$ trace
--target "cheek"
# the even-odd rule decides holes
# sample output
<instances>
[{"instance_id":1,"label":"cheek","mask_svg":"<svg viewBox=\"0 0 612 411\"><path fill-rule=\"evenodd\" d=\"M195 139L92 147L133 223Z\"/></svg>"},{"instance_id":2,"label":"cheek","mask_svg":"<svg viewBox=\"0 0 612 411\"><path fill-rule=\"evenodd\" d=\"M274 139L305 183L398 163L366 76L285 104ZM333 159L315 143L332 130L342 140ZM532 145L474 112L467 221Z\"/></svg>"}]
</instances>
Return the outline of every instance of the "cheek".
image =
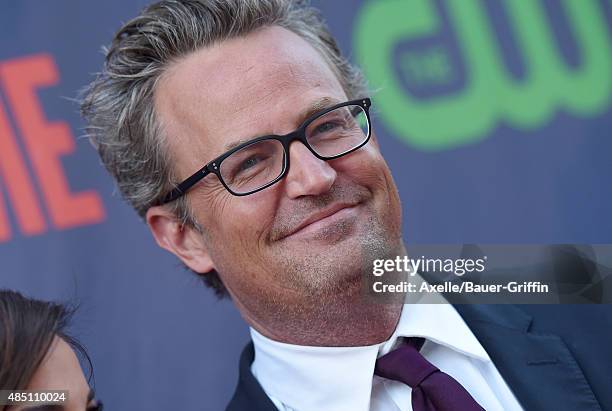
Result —
<instances>
[{"instance_id":1,"label":"cheek","mask_svg":"<svg viewBox=\"0 0 612 411\"><path fill-rule=\"evenodd\" d=\"M378 148L379 147L371 142L355 152L336 160L338 163L334 164L334 168L359 185L366 187L373 192L388 191L392 195L392 191L396 191L394 182L389 169Z\"/></svg>"},{"instance_id":2,"label":"cheek","mask_svg":"<svg viewBox=\"0 0 612 411\"><path fill-rule=\"evenodd\" d=\"M246 197L234 197L225 203L222 213L218 213L218 219L210 224L206 241L209 251L214 264L222 280L231 293L242 295L248 290L257 289L259 284L266 284L265 278L261 278L261 273L268 271L272 257L269 245L269 232L274 216L270 200L263 196L265 190Z\"/></svg>"},{"instance_id":3,"label":"cheek","mask_svg":"<svg viewBox=\"0 0 612 411\"><path fill-rule=\"evenodd\" d=\"M341 167L344 175L355 183L368 189L372 194L375 206L378 210L377 213L387 221L386 224L396 227L401 226L401 205L398 191L393 178L387 164L377 146L372 144L366 146L354 153L355 155L352 159L350 155L346 158L347 162L337 167L338 171Z\"/></svg>"},{"instance_id":4,"label":"cheek","mask_svg":"<svg viewBox=\"0 0 612 411\"><path fill-rule=\"evenodd\" d=\"M198 220L208 234L208 238L210 242L209 247L216 249L223 255L223 250L232 250L232 253L238 252L242 254L247 253L262 246L265 242L274 216L274 191L269 189L244 197L234 196L221 187L221 191L216 191L211 194L203 195L198 203L201 211Z\"/></svg>"}]
</instances>

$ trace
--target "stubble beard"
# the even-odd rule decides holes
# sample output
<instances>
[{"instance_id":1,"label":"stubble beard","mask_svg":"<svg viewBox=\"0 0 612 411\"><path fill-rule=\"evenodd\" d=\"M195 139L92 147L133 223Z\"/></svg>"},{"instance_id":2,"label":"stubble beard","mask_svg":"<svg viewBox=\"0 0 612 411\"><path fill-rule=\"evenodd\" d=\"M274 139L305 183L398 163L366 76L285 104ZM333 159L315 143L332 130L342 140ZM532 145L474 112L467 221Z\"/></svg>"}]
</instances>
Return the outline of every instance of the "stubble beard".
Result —
<instances>
[{"instance_id":1,"label":"stubble beard","mask_svg":"<svg viewBox=\"0 0 612 411\"><path fill-rule=\"evenodd\" d=\"M337 346L367 345L382 341L393 331L401 309L396 305L386 302L377 304L368 299L366 288L372 275L373 260L377 259L392 258L402 254L404 249L399 233L392 233L384 229L385 224L371 214L370 218L350 237L341 243L330 246L330 251L320 254L306 253L298 260L285 255L278 255L279 267L277 273L284 283L295 291L293 300L276 300L264 310L271 315L269 324L275 324L274 336L286 342L310 345ZM335 230L350 229L339 224L333 227Z\"/></svg>"},{"instance_id":2,"label":"stubble beard","mask_svg":"<svg viewBox=\"0 0 612 411\"><path fill-rule=\"evenodd\" d=\"M369 216L352 221L348 219L323 229L312 237L312 241L322 240L331 236L340 239L330 243L327 249L319 244L309 247L308 243L290 245L278 243L277 249L264 260L253 258L240 274L238 282L227 288L246 321L263 335L285 343L316 346L348 346L369 345L383 341L391 335L401 312L401 305L384 302L372 302L364 288L372 277L373 263L375 259L393 258L406 252L401 240L400 215L393 207L393 201L389 201L383 213L378 212L372 197L361 196L367 200L361 203L361 216ZM254 284L245 274L252 270L257 273L267 271L268 284ZM330 196L323 205L329 204L334 197ZM224 267L219 267L222 274Z\"/></svg>"}]
</instances>

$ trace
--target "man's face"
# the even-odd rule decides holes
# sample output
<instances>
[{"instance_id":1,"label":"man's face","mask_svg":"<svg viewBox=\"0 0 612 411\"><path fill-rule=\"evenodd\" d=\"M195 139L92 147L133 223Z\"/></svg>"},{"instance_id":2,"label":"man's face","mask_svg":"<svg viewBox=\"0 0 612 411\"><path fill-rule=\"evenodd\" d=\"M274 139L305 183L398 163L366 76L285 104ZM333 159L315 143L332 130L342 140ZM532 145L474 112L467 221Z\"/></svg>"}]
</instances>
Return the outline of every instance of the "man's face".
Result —
<instances>
[{"instance_id":1,"label":"man's face","mask_svg":"<svg viewBox=\"0 0 612 411\"><path fill-rule=\"evenodd\" d=\"M358 291L362 273L372 270L372 260L397 253L401 246L400 207L396 188L374 136L365 146L346 156L327 162L318 159L299 141L290 146L290 170L284 179L272 186L249 196L239 197L231 195L213 174L208 176L187 193L189 206L204 232L200 237L203 255L182 260L196 271L209 262L219 273L226 287L247 318L279 314L282 310L303 308L303 304L324 303L325 298ZM308 116L321 109L348 99L337 79L320 54L298 35L279 27L271 27L197 51L173 64L158 84L155 101L158 118L168 142L176 173L181 181L238 142L269 134L283 135L295 130Z\"/></svg>"}]
</instances>

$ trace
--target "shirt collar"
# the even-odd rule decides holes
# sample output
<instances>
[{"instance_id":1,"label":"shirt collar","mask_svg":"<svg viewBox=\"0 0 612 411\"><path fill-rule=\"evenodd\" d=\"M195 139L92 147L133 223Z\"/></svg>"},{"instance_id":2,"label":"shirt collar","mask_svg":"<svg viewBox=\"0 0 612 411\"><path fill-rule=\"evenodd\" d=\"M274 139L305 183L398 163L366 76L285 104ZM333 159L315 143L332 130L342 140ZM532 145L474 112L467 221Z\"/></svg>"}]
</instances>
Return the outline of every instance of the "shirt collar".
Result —
<instances>
[{"instance_id":1,"label":"shirt collar","mask_svg":"<svg viewBox=\"0 0 612 411\"><path fill-rule=\"evenodd\" d=\"M390 351L401 336L418 336L479 360L491 361L489 357L453 306L449 304L412 304L404 306L396 330L388 341L375 345L355 347L324 347L302 346L282 343L266 338L251 327L251 334L255 349L255 360L250 368L268 396L278 400L292 409L324 409L332 411L349 409L356 411L369 409L374 367L376 358Z\"/></svg>"},{"instance_id":2,"label":"shirt collar","mask_svg":"<svg viewBox=\"0 0 612 411\"><path fill-rule=\"evenodd\" d=\"M476 359L484 361L491 361L489 356L473 334L465 322L452 305L445 303L438 304L415 304L405 305L395 331L389 340L382 344L380 351L382 356L391 350L399 337L409 336L422 337L428 340Z\"/></svg>"}]
</instances>

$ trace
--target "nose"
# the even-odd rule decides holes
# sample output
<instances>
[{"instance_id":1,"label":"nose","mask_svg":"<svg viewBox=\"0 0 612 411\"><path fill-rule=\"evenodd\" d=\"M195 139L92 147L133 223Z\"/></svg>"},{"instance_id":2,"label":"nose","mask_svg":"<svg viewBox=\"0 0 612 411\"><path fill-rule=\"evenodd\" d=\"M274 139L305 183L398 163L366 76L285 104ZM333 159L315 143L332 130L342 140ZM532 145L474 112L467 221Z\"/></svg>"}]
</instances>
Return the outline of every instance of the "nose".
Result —
<instances>
[{"instance_id":1,"label":"nose","mask_svg":"<svg viewBox=\"0 0 612 411\"><path fill-rule=\"evenodd\" d=\"M337 175L336 171L332 168L328 162L316 158L310 150L302 142L296 141L291 144L289 149L290 161L290 168L287 175L285 184L287 193L290 198L297 198L303 196L307 196L324 194L330 190L336 179Z\"/></svg>"}]
</instances>

